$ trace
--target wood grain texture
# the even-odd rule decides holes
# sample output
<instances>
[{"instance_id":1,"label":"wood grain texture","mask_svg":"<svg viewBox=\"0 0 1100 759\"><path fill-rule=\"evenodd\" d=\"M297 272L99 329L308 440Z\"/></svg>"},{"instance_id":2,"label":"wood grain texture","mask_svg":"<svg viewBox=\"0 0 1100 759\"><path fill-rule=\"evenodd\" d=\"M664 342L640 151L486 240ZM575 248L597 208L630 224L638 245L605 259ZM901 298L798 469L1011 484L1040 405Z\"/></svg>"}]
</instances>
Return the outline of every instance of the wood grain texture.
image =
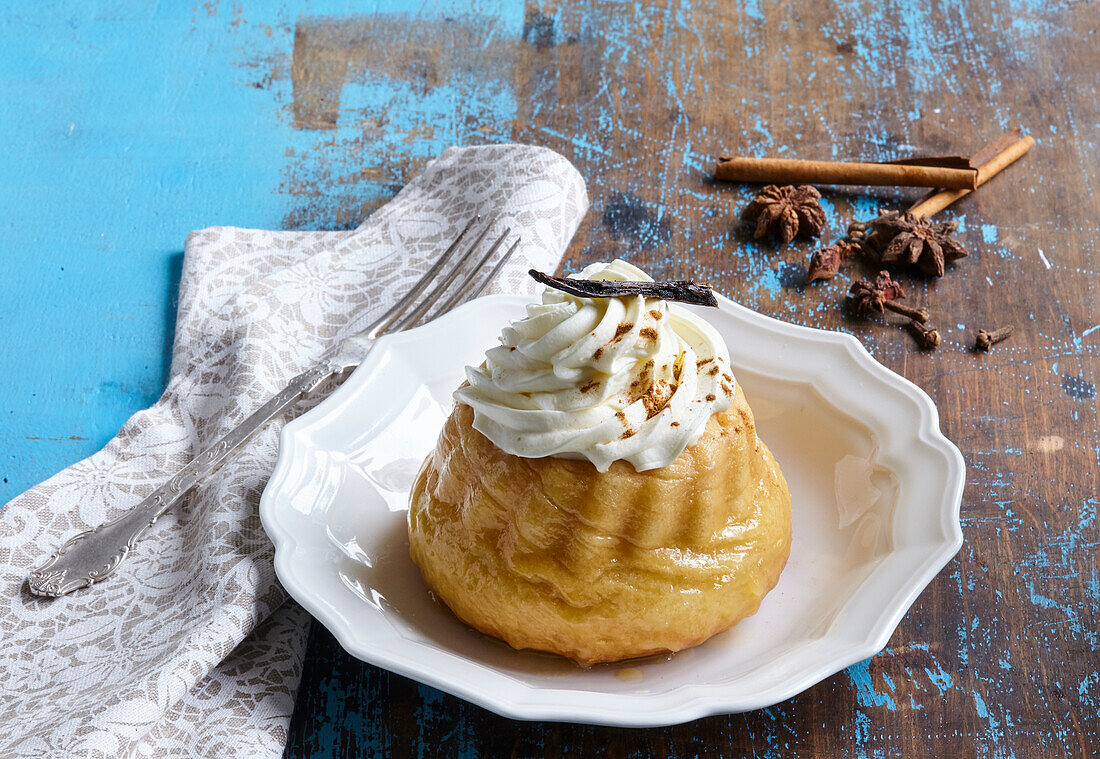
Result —
<instances>
[{"instance_id":1,"label":"wood grain texture","mask_svg":"<svg viewBox=\"0 0 1100 759\"><path fill-rule=\"evenodd\" d=\"M213 0L191 8L74 3L6 15L0 78L21 116L0 121L0 139L10 152L0 167L0 202L7 224L5 252L0 258L0 346L27 363L0 376L2 501L102 445L128 414L150 404L162 386L180 241L190 228L214 223L311 228L353 227L448 145L517 140L546 145L571 158L588 182L593 205L565 261L565 271L619 255L664 278L706 280L745 305L780 319L855 334L881 362L926 389L940 408L941 427L967 458L963 550L918 599L884 652L773 708L648 731L508 721L447 695L353 660L315 625L287 756L888 756L924 752L985 757L1089 756L1100 752L1100 577L1097 572L1100 437L1096 390L1100 369L1098 124L1095 2L1029 0L723 2L682 0L557 3L456 0L419 6L386 0L357 15L336 0L228 4ZM912 154L966 154L1018 123L1038 141L1029 156L936 219L957 219L972 253L939 281L904 278L911 302L929 307L945 341L934 354L918 353L904 330L847 320L840 307L849 278L802 288L811 243L780 248L754 241L735 219L756 188L714 182L709 174L719 153L880 161ZM921 190L825 189L830 236L885 207L907 206ZM1014 323L1017 334L985 355L970 352L976 330ZM70 359L39 349L44 336Z\"/></svg>"},{"instance_id":2,"label":"wood grain texture","mask_svg":"<svg viewBox=\"0 0 1100 759\"><path fill-rule=\"evenodd\" d=\"M495 29L484 53L450 50L445 31L428 50L445 51L486 88L512 88L516 110L507 127L478 109L476 97L452 115L476 139L510 139L547 145L571 158L588 181L594 204L569 254L566 271L612 256L625 256L660 277L709 280L740 302L784 320L856 334L880 361L927 389L941 409L941 427L964 451L970 471L963 512L966 546L906 616L885 652L774 708L651 731L516 723L349 659L323 630L315 630L288 756L338 754L352 746L400 756L431 756L442 746L467 756L822 756L911 754L933 744L940 755L1018 756L1085 755L1098 748L1096 516L1099 445L1095 392L1100 317L1091 284L1096 274L1096 123L1086 29L1098 20L1095 5L810 3L791 4L623 3L564 5L528 2L522 31ZM840 307L850 277L803 289L801 285L811 244L756 245L735 220L755 188L713 182L708 173L719 153L887 160L915 153L970 153L1018 122L1035 134L1039 145L1026 159L938 218L958 218L972 254L940 281L904 278L912 301L930 307L945 342L934 354L919 353L903 329L848 321ZM920 190L824 190L831 235L840 235L849 221L910 203ZM378 70L410 77L427 56L422 45L389 33ZM1015 323L1018 334L986 356L970 351L977 328ZM420 167L415 154L404 164L383 163L398 183ZM407 17L346 21L401 29ZM476 11L449 22L479 27Z\"/></svg>"}]
</instances>

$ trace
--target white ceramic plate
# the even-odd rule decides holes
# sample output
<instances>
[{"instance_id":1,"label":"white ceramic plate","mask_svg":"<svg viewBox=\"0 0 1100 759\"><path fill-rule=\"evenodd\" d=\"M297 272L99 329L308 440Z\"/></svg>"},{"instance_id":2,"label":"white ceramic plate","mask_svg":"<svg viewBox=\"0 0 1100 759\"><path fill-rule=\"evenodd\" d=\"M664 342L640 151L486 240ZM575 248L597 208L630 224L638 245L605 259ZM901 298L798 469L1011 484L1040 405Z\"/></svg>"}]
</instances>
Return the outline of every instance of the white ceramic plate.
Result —
<instances>
[{"instance_id":1,"label":"white ceramic plate","mask_svg":"<svg viewBox=\"0 0 1100 759\"><path fill-rule=\"evenodd\" d=\"M760 433L780 462L792 492L793 544L788 566L756 615L696 648L672 656L584 670L559 657L518 651L468 628L430 596L407 552L406 517L408 487L448 414L465 365L479 363L507 321L523 314L528 297L494 296L479 299L422 328L380 340L366 362L330 398L283 429L278 463L260 502L261 518L276 547L276 573L291 595L325 625L351 654L365 661L438 688L508 717L631 726L656 726L764 707L785 700L838 671L879 652L914 599L962 545L959 511L965 468L959 451L939 431L936 407L919 388L875 362L854 337L782 323L720 298L720 309L704 311L729 344L733 368L755 414Z\"/></svg>"}]
</instances>

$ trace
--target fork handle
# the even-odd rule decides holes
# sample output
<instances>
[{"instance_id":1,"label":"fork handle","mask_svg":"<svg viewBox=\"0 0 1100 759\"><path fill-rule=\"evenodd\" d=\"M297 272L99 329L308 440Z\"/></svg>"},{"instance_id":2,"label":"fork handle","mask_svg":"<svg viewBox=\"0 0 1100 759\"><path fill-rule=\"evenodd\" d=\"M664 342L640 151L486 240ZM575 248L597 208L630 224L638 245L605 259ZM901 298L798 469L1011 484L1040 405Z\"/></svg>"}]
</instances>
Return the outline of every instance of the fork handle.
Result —
<instances>
[{"instance_id":1,"label":"fork handle","mask_svg":"<svg viewBox=\"0 0 1100 759\"><path fill-rule=\"evenodd\" d=\"M186 493L216 468L257 431L295 402L327 379L341 372L344 368L328 360L293 378L284 389L224 436L193 459L163 485L132 509L116 519L72 537L44 563L28 576L29 591L38 596L59 597L75 590L85 588L107 577L118 567L145 532Z\"/></svg>"}]
</instances>

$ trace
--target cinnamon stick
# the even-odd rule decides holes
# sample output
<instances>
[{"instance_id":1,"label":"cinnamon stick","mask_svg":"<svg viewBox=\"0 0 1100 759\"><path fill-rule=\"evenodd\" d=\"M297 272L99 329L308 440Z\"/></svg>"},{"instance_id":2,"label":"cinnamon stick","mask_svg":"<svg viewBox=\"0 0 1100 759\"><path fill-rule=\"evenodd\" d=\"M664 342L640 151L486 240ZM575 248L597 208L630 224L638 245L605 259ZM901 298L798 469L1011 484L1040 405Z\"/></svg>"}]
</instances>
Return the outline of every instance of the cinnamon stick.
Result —
<instances>
[{"instance_id":1,"label":"cinnamon stick","mask_svg":"<svg viewBox=\"0 0 1100 759\"><path fill-rule=\"evenodd\" d=\"M990 159L982 163L978 168L976 186L980 186L1027 153L1034 144L1034 140L1030 135L1011 142ZM942 210L954 202L969 194L973 189L946 189L927 196L912 206L909 211L917 216L928 217ZM974 158L983 157L980 152ZM990 147L999 146L999 142ZM1020 134L1017 128L1015 135Z\"/></svg>"},{"instance_id":2,"label":"cinnamon stick","mask_svg":"<svg viewBox=\"0 0 1100 759\"><path fill-rule=\"evenodd\" d=\"M714 175L720 180L775 184L805 184L878 185L946 188L957 190L973 190L977 185L977 171L963 158L950 157L886 163L841 162L721 156Z\"/></svg>"},{"instance_id":3,"label":"cinnamon stick","mask_svg":"<svg viewBox=\"0 0 1100 759\"><path fill-rule=\"evenodd\" d=\"M978 167L978 185L983 184L1005 168L1028 152L1034 143L1034 139L1029 136L1021 138L1022 129L1017 127L986 146L971 157L971 162ZM973 191L969 190L933 190L907 210L915 215L928 217L942 210L952 203ZM868 234L867 243L874 247L879 247L881 243L882 230L874 229Z\"/></svg>"}]
</instances>

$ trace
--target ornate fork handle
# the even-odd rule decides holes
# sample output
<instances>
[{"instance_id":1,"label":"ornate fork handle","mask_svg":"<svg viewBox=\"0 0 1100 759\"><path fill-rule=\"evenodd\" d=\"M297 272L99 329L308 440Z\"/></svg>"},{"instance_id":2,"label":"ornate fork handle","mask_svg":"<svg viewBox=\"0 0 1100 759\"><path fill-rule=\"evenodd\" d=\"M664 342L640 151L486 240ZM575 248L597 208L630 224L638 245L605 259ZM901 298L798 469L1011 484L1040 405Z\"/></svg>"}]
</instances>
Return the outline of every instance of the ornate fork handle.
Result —
<instances>
[{"instance_id":1,"label":"ornate fork handle","mask_svg":"<svg viewBox=\"0 0 1100 759\"><path fill-rule=\"evenodd\" d=\"M495 256L510 234L508 229L495 239L484 254L475 259L475 254L495 223L495 218L467 245L464 240L480 221L480 216L474 216L443 253L393 306L363 330L336 348L326 361L292 379L287 387L213 445L204 451L137 506L117 519L72 537L41 566L31 572L28 581L29 590L35 595L57 597L101 581L117 568L149 527L187 492L214 469L255 432L297 400L327 379L361 365L380 335L399 332L415 326L435 311L436 316L446 313L463 301L478 296L520 246L518 238L501 255ZM498 260L490 267L494 255Z\"/></svg>"},{"instance_id":2,"label":"ornate fork handle","mask_svg":"<svg viewBox=\"0 0 1100 759\"><path fill-rule=\"evenodd\" d=\"M293 403L327 379L347 368L331 361L326 361L292 379L284 389L224 436L193 459L175 475L135 507L117 519L72 537L43 564L32 572L28 579L29 590L36 595L58 597L104 579L118 567L148 528L197 483L213 471L237 448L256 432Z\"/></svg>"}]
</instances>

